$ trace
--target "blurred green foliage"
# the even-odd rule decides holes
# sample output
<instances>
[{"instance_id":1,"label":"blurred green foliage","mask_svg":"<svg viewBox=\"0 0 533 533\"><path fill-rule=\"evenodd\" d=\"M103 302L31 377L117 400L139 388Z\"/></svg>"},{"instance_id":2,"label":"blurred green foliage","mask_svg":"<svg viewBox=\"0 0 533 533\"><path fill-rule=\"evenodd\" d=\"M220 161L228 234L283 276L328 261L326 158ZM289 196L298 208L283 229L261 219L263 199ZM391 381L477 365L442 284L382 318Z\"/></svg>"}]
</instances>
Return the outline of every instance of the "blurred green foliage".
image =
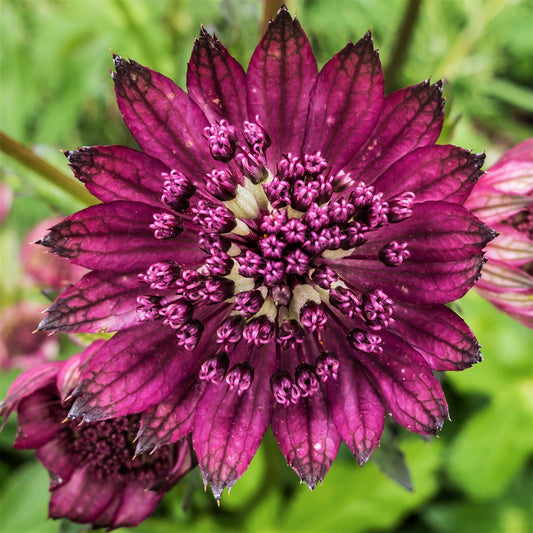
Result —
<instances>
[{"instance_id":1,"label":"blurred green foliage","mask_svg":"<svg viewBox=\"0 0 533 533\"><path fill-rule=\"evenodd\" d=\"M345 446L324 481L313 493L299 484L296 475L286 466L270 432L249 469L218 508L209 492L204 495L198 471L193 472L165 498L154 516L134 530L147 533L222 531L278 532L447 532L526 533L533 530L532 494L533 410L533 333L498 312L472 292L459 303L460 312L475 332L483 347L484 362L465 372L443 377L453 422L446 423L439 439L425 440L400 430L398 438L411 472L414 491L409 493L384 475L371 463L360 469ZM109 70L112 66L110 49L166 74L184 86L186 66L195 35L204 23L245 66L260 36L265 7L260 0L0 0L0 128L62 169L66 165L59 150L94 144L133 144L116 108ZM494 162L503 150L533 135L533 2L529 0L428 0L422 2L405 63L401 66L395 88L428 79L446 78L447 120L442 140L487 153L489 163ZM357 40L370 28L387 67L407 0L287 0L288 8L301 19L321 65L350 40ZM27 298L44 300L36 288L28 285L20 273L19 248L26 232L38 221L54 213L69 214L81 206L21 166L2 155L1 178L16 192L12 209L0 232L2 306ZM45 520L48 497L46 472L28 454L11 450L15 426L11 420L0 437L0 531L80 533L85 528ZM0 375L0 392L3 396L15 372Z\"/></svg>"}]
</instances>

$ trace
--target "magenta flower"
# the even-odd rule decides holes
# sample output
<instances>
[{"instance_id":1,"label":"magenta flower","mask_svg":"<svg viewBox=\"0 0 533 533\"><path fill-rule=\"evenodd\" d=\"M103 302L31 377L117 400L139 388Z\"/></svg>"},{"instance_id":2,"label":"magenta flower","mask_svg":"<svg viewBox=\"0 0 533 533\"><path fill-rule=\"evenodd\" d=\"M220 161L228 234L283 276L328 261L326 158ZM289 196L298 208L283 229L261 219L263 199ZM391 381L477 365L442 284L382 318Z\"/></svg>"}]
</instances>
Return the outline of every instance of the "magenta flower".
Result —
<instances>
[{"instance_id":1,"label":"magenta flower","mask_svg":"<svg viewBox=\"0 0 533 533\"><path fill-rule=\"evenodd\" d=\"M270 425L288 463L311 488L324 478L343 439L363 465L379 442L386 413L413 432L434 435L448 416L446 400L433 371L461 370L480 360L478 343L465 323L444 304L463 296L478 278L483 261L482 249L495 234L462 205L481 173L483 157L454 146L435 146L443 122L442 84L425 82L384 97L381 65L369 34L342 49L319 73L307 36L283 7L252 55L247 73L205 29L195 43L187 74L187 93L159 73L115 55L113 76L119 108L141 151L119 146L96 146L66 153L74 173L103 203L78 212L56 226L40 242L71 262L94 270L57 298L39 328L56 331L119 331L92 356L83 373L69 416L90 422L141 413L137 453L156 449L191 434L205 484L210 484L216 499L244 473Z\"/></svg>"},{"instance_id":2,"label":"magenta flower","mask_svg":"<svg viewBox=\"0 0 533 533\"><path fill-rule=\"evenodd\" d=\"M87 270L74 264L66 262L56 255L44 251L42 247L36 246L34 242L43 235L43 233L56 224L61 221L61 218L53 217L44 220L31 229L26 236L21 249L21 259L25 274L35 283L44 288L50 288L60 290L65 289L67 285L71 284L77 281Z\"/></svg>"},{"instance_id":3,"label":"magenta flower","mask_svg":"<svg viewBox=\"0 0 533 533\"><path fill-rule=\"evenodd\" d=\"M505 153L496 164L485 173L474 189L467 203L468 207L500 234L487 248L488 262L484 269L482 277L476 287L477 291L501 311L508 314L528 327L533 329L533 139L528 139Z\"/></svg>"},{"instance_id":4,"label":"magenta flower","mask_svg":"<svg viewBox=\"0 0 533 533\"><path fill-rule=\"evenodd\" d=\"M45 332L34 332L36 325L41 320L44 306L30 301L23 301L14 305L5 307L0 313L0 369L6 370L14 368L25 369L39 365L46 361L54 358L58 355L59 349L58 339L51 336Z\"/></svg>"},{"instance_id":5,"label":"magenta flower","mask_svg":"<svg viewBox=\"0 0 533 533\"><path fill-rule=\"evenodd\" d=\"M164 492L194 466L189 440L185 439L161 448L151 455L133 458L135 446L133 440L139 427L139 416L134 415L84 424L65 420L72 402L65 399L79 375L79 368L100 345L99 341L71 360L47 363L27 371L17 378L9 390L7 398L0 406L0 416L7 416L16 410L19 427L14 447L20 449L36 449L36 457L48 470L51 478L49 515L53 518L68 518L75 522L90 523L95 527L135 526L153 512Z\"/></svg>"}]
</instances>

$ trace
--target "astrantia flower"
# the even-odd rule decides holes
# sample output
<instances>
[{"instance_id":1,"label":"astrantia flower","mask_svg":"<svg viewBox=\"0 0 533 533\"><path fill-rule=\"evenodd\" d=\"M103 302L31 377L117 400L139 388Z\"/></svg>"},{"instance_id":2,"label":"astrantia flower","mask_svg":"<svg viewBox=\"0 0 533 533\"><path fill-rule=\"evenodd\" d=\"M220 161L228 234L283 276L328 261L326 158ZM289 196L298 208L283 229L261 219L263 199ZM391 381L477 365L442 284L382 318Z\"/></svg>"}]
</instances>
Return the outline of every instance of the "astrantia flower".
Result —
<instances>
[{"instance_id":1,"label":"astrantia flower","mask_svg":"<svg viewBox=\"0 0 533 533\"><path fill-rule=\"evenodd\" d=\"M488 263L484 269L483 275L476 287L479 293L503 312L508 314L528 327L533 328L533 139L529 139L506 152L500 159L479 181L467 202L468 207L500 234L487 248Z\"/></svg>"},{"instance_id":2,"label":"astrantia flower","mask_svg":"<svg viewBox=\"0 0 533 533\"><path fill-rule=\"evenodd\" d=\"M68 518L76 522L89 523L96 527L135 526L153 512L165 491L194 466L190 441L186 439L164 447L152 454L135 457L133 440L139 428L139 416L135 415L85 424L65 420L71 403L65 399L77 377L80 366L99 345L95 344L68 362L59 361L45 364L25 372L14 382L5 401L0 406L0 416L16 411L19 425L15 447L21 449L36 449L36 457L49 471L51 479L51 496L49 513L52 518Z\"/></svg>"},{"instance_id":3,"label":"astrantia flower","mask_svg":"<svg viewBox=\"0 0 533 533\"><path fill-rule=\"evenodd\" d=\"M83 373L70 417L93 421L141 413L137 452L156 449L191 434L204 479L217 498L245 472L270 424L288 463L311 488L323 479L344 439L363 465L379 442L386 412L414 433L435 434L449 415L444 395L433 371L465 369L480 360L478 345L468 326L444 304L462 296L480 275L483 247L495 234L462 205L479 176L483 157L454 146L436 146L444 115L440 84L421 83L384 97L381 66L369 34L341 51L319 71L301 25L282 7L253 54L247 74L216 39L203 30L193 49L187 76L187 94L161 74L115 55L114 79L118 103L126 123L142 151L119 146L96 146L66 153L75 174L103 203L78 212L53 228L40 242L70 261L94 270L56 300L39 328L57 331L119 331L94 354Z\"/></svg>"},{"instance_id":4,"label":"astrantia flower","mask_svg":"<svg viewBox=\"0 0 533 533\"><path fill-rule=\"evenodd\" d=\"M57 356L59 351L59 344L57 339L44 332L34 332L36 325L42 317L44 306L30 301L23 301L11 306L7 306L0 311L0 369L9 369L13 368L26 369L40 364Z\"/></svg>"},{"instance_id":5,"label":"astrantia flower","mask_svg":"<svg viewBox=\"0 0 533 533\"><path fill-rule=\"evenodd\" d=\"M24 239L21 251L21 259L25 275L30 278L33 283L38 285L45 289L50 289L63 290L68 285L79 279L87 270L74 264L66 262L56 255L44 251L42 247L34 245L34 242L43 235L43 233L62 220L58 217L54 217L43 220L31 229Z\"/></svg>"}]
</instances>

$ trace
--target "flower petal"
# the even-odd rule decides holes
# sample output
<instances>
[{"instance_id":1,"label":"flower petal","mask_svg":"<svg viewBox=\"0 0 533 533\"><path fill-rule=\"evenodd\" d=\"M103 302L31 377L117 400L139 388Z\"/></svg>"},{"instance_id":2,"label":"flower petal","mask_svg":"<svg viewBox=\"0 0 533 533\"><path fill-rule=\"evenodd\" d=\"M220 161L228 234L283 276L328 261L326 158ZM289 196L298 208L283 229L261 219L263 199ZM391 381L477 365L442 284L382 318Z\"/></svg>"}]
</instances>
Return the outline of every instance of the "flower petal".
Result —
<instances>
[{"instance_id":1,"label":"flower petal","mask_svg":"<svg viewBox=\"0 0 533 533\"><path fill-rule=\"evenodd\" d=\"M376 447L379 443L383 430L385 417L385 410L380 399L371 383L369 382L362 369L356 362L345 356L345 347L335 351L340 361L338 380L328 379L326 382L327 398L337 430L355 455L361 467L367 461ZM331 341L327 343L329 349Z\"/></svg>"},{"instance_id":2,"label":"flower petal","mask_svg":"<svg viewBox=\"0 0 533 533\"><path fill-rule=\"evenodd\" d=\"M263 346L252 353L250 361L254 370L254 379L250 388L239 395L236 390L230 390L226 382L211 384L207 387L198 405L194 421L193 436L193 443L205 485L209 484L216 499L219 500L225 487L230 489L247 468L258 448L271 419L272 409L272 398L270 390L269 381L274 369L275 359L272 347L268 348ZM239 355L239 347L231 356ZM245 346L241 351L248 350Z\"/></svg>"},{"instance_id":3,"label":"flower petal","mask_svg":"<svg viewBox=\"0 0 533 533\"><path fill-rule=\"evenodd\" d=\"M19 428L15 442L14 447L18 449L29 449L36 448L43 445L62 429L61 421L64 417L64 411L61 407L60 401L55 392L54 383L39 389L21 400L17 408L17 419Z\"/></svg>"},{"instance_id":4,"label":"flower petal","mask_svg":"<svg viewBox=\"0 0 533 533\"><path fill-rule=\"evenodd\" d=\"M274 20L270 22L266 32L251 58L247 74L248 85L247 87L248 113L253 121L257 115L261 125L266 129L272 141L269 157L271 169L275 169L276 164L282 153L292 152L299 155L303 140L310 93L317 75L316 62L308 40L297 19L292 19L285 6L282 6Z\"/></svg>"},{"instance_id":5,"label":"flower petal","mask_svg":"<svg viewBox=\"0 0 533 533\"><path fill-rule=\"evenodd\" d=\"M356 357L365 370L368 377L379 392L386 410L397 422L411 431L422 434L434 435L442 427L444 420L448 418L448 408L441 386L422 357L405 342L385 332L381 332L383 353L369 353L357 352Z\"/></svg>"},{"instance_id":6,"label":"flower petal","mask_svg":"<svg viewBox=\"0 0 533 533\"><path fill-rule=\"evenodd\" d=\"M372 289L379 287L394 299L419 304L447 303L463 296L479 277L479 273L483 262L482 247L496 235L484 224L462 207L442 202L426 202L414 206L412 217L396 225L391 224L375 232L370 242L356 249L352 255L341 260L331 260L327 261L339 275L359 289ZM393 269L375 260L381 248L393 240L406 243L411 255L402 265Z\"/></svg>"},{"instance_id":7,"label":"flower petal","mask_svg":"<svg viewBox=\"0 0 533 533\"><path fill-rule=\"evenodd\" d=\"M471 330L459 316L444 305L425 307L399 303L395 305L393 317L395 321L390 331L406 341L422 355L433 371L446 371L463 370L482 360L480 346Z\"/></svg>"},{"instance_id":8,"label":"flower petal","mask_svg":"<svg viewBox=\"0 0 533 533\"><path fill-rule=\"evenodd\" d=\"M39 365L26 371L19 375L11 385L5 398L0 404L0 417L4 417L8 418L11 412L17 409L18 403L24 398L34 393L39 389L45 387L50 384L54 383L58 371L64 363L63 361L54 361Z\"/></svg>"},{"instance_id":9,"label":"flower petal","mask_svg":"<svg viewBox=\"0 0 533 533\"><path fill-rule=\"evenodd\" d=\"M52 488L49 512L50 518L65 518L82 523L91 523L95 527L108 525L111 517L118 506L120 495L120 484L108 477L105 482L93 477L89 468L85 467L76 470L69 480Z\"/></svg>"},{"instance_id":10,"label":"flower petal","mask_svg":"<svg viewBox=\"0 0 533 533\"><path fill-rule=\"evenodd\" d=\"M69 414L70 419L81 417L86 422L100 420L116 416L123 416L140 412L156 404L168 395L188 370L188 366L184 360L186 356L177 345L174 331L157 323L149 323L119 332L96 352L88 364L82 375L82 380L73 393L77 398Z\"/></svg>"},{"instance_id":11,"label":"flower petal","mask_svg":"<svg viewBox=\"0 0 533 533\"><path fill-rule=\"evenodd\" d=\"M341 441L341 437L335 425L326 399L320 389L310 396L299 398L296 404L291 403L287 406L276 404L272 418L272 429L282 452L289 464L310 489L314 489L318 483L322 482L336 455Z\"/></svg>"},{"instance_id":12,"label":"flower petal","mask_svg":"<svg viewBox=\"0 0 533 533\"><path fill-rule=\"evenodd\" d=\"M135 454L139 455L143 453L150 453L165 445L175 442L189 434L193 428L194 417L197 405L204 391L205 385L195 374L188 377L179 384L170 395L155 406L143 412L141 417L140 428L136 438L137 444Z\"/></svg>"},{"instance_id":13,"label":"flower petal","mask_svg":"<svg viewBox=\"0 0 533 533\"><path fill-rule=\"evenodd\" d=\"M211 35L202 27L199 38L195 41L187 72L187 87L189 95L200 107L209 121L214 122L224 118L234 125L240 127L247 118L246 99L246 75L242 67L229 53L216 37Z\"/></svg>"},{"instance_id":14,"label":"flower petal","mask_svg":"<svg viewBox=\"0 0 533 533\"><path fill-rule=\"evenodd\" d=\"M412 86L400 90L386 97L379 121L373 133L367 142L346 165L345 170L349 172L354 176L363 176L367 185L371 183L395 162L416 148L432 144L436 141L442 128L444 101L442 97L442 83L438 82L432 85L428 81Z\"/></svg>"},{"instance_id":15,"label":"flower petal","mask_svg":"<svg viewBox=\"0 0 533 533\"><path fill-rule=\"evenodd\" d=\"M311 94L309 114L306 127L306 138L304 152L313 153L320 149L323 157L333 166L333 172L339 171L368 138L375 126L384 101L383 87L384 83L378 52L374 50L370 31L364 37L355 44L350 43L327 63L319 74Z\"/></svg>"},{"instance_id":16,"label":"flower petal","mask_svg":"<svg viewBox=\"0 0 533 533\"><path fill-rule=\"evenodd\" d=\"M67 151L65 154L76 177L85 184L88 190L99 199L105 202L109 202L117 200L128 200L136 202L143 202L151 205L162 206L161 195L163 184L161 173L169 172L169 168L158 160L142 152L123 146L93 146L91 147L83 147L76 151Z\"/></svg>"},{"instance_id":17,"label":"flower petal","mask_svg":"<svg viewBox=\"0 0 533 533\"><path fill-rule=\"evenodd\" d=\"M181 171L193 181L211 170L210 162L212 161L204 135L204 128L209 125L203 113L184 91L168 78L131 60L129 62L118 56L113 56L116 71L113 75L118 105L127 126L142 150L159 159L169 167Z\"/></svg>"},{"instance_id":18,"label":"flower petal","mask_svg":"<svg viewBox=\"0 0 533 533\"><path fill-rule=\"evenodd\" d=\"M393 166L377 179L375 183L376 190L383 193L385 198L391 198L407 191L413 192L417 203L428 201L443 201L459 204L463 204L475 184L483 173L480 169L485 159L484 154L474 154L467 150L451 145L429 145L415 150L396 162Z\"/></svg>"},{"instance_id":19,"label":"flower petal","mask_svg":"<svg viewBox=\"0 0 533 533\"><path fill-rule=\"evenodd\" d=\"M39 325L39 330L68 331L99 333L124 329L139 324L139 319L136 311L137 305L137 297L147 293L147 287L139 281L136 273L122 274L94 271L83 277L80 281L63 292L52 304L47 310L47 315ZM159 292L150 290L155 294Z\"/></svg>"},{"instance_id":20,"label":"flower petal","mask_svg":"<svg viewBox=\"0 0 533 533\"><path fill-rule=\"evenodd\" d=\"M120 272L128 272L144 270L151 264L162 259L172 259L181 265L198 261L206 254L198 248L196 235L186 230L172 241L176 246L169 246L167 240L158 240L154 238L154 232L148 227L153 221L154 206L136 202L116 201L89 207L72 215L51 229L50 233L36 243L51 248L52 252L66 258L73 263L97 270L112 270Z\"/></svg>"}]
</instances>

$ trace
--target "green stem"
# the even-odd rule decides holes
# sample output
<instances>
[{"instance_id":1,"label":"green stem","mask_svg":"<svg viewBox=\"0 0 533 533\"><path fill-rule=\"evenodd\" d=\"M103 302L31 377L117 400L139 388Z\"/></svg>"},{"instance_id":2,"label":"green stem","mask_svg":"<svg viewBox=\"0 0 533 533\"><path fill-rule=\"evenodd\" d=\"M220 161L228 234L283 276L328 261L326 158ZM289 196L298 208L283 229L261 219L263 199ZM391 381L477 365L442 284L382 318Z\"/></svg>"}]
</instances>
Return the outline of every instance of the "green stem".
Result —
<instances>
[{"instance_id":1,"label":"green stem","mask_svg":"<svg viewBox=\"0 0 533 533\"><path fill-rule=\"evenodd\" d=\"M36 154L30 149L1 131L0 132L0 150L17 161L41 176L48 181L82 202L89 205L95 204L99 201L86 190L83 186L68 175L55 167Z\"/></svg>"},{"instance_id":2,"label":"green stem","mask_svg":"<svg viewBox=\"0 0 533 533\"><path fill-rule=\"evenodd\" d=\"M394 44L392 54L384 73L386 88L387 92L391 92L397 88L399 74L407 57L407 52L412 41L412 37L420 11L422 0L409 0L397 33L397 38Z\"/></svg>"}]
</instances>

